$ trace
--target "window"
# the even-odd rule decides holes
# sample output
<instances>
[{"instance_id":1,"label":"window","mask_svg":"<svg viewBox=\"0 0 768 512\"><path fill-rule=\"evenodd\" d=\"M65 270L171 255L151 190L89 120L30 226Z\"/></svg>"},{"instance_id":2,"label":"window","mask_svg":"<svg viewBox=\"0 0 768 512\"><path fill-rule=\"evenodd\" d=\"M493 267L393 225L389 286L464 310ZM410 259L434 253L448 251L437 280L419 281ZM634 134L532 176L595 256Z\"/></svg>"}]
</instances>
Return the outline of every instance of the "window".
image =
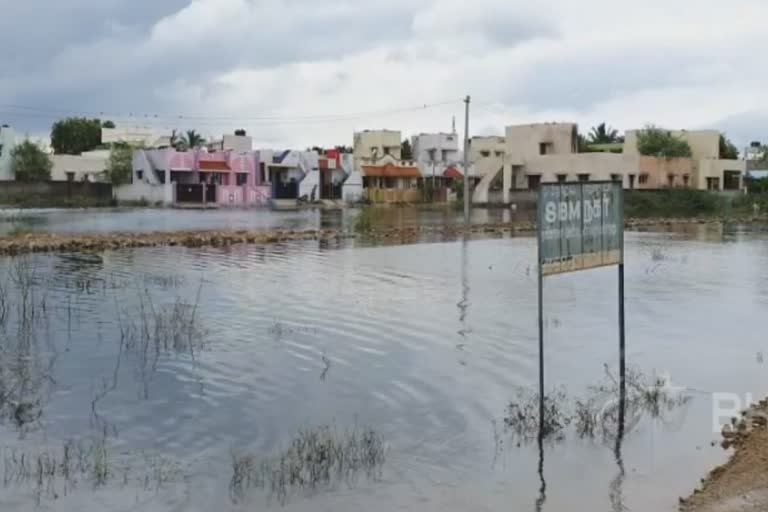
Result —
<instances>
[{"instance_id":1,"label":"window","mask_svg":"<svg viewBox=\"0 0 768 512\"><path fill-rule=\"evenodd\" d=\"M384 150L384 154L386 155L390 155L390 148L388 147L384 147L383 150Z\"/></svg>"},{"instance_id":2,"label":"window","mask_svg":"<svg viewBox=\"0 0 768 512\"><path fill-rule=\"evenodd\" d=\"M639 177L638 182L639 184L644 185L648 183L649 174L640 174Z\"/></svg>"},{"instance_id":3,"label":"window","mask_svg":"<svg viewBox=\"0 0 768 512\"><path fill-rule=\"evenodd\" d=\"M690 179L690 175L687 175L687 174L683 176L683 181L685 187L689 186Z\"/></svg>"},{"instance_id":4,"label":"window","mask_svg":"<svg viewBox=\"0 0 768 512\"><path fill-rule=\"evenodd\" d=\"M611 174L611 179L612 181L623 182L623 179L621 174Z\"/></svg>"},{"instance_id":5,"label":"window","mask_svg":"<svg viewBox=\"0 0 768 512\"><path fill-rule=\"evenodd\" d=\"M448 158L448 155L449 151L447 150L442 150L442 156L441 154L442 160L440 161L444 162L447 162Z\"/></svg>"},{"instance_id":6,"label":"window","mask_svg":"<svg viewBox=\"0 0 768 512\"><path fill-rule=\"evenodd\" d=\"M670 187L674 187L675 183L675 175L673 174L668 174L668 184Z\"/></svg>"},{"instance_id":7,"label":"window","mask_svg":"<svg viewBox=\"0 0 768 512\"><path fill-rule=\"evenodd\" d=\"M490 151L486 150L481 150L480 153L482 157L489 157L490 155Z\"/></svg>"},{"instance_id":8,"label":"window","mask_svg":"<svg viewBox=\"0 0 768 512\"><path fill-rule=\"evenodd\" d=\"M720 179L717 177L708 177L707 180L707 189L710 190L720 190Z\"/></svg>"},{"instance_id":9,"label":"window","mask_svg":"<svg viewBox=\"0 0 768 512\"><path fill-rule=\"evenodd\" d=\"M577 175L578 177L578 181L581 182L588 182L590 178L590 174L582 173Z\"/></svg>"},{"instance_id":10,"label":"window","mask_svg":"<svg viewBox=\"0 0 768 512\"><path fill-rule=\"evenodd\" d=\"M528 180L528 186L529 190L536 190L538 189L541 182L541 176L539 175L529 175L527 176Z\"/></svg>"},{"instance_id":11,"label":"window","mask_svg":"<svg viewBox=\"0 0 768 512\"><path fill-rule=\"evenodd\" d=\"M137 170L136 173L136 177L138 181L143 181L143 170Z\"/></svg>"},{"instance_id":12,"label":"window","mask_svg":"<svg viewBox=\"0 0 768 512\"><path fill-rule=\"evenodd\" d=\"M158 178L160 182L160 183L165 184L165 171L157 171Z\"/></svg>"},{"instance_id":13,"label":"window","mask_svg":"<svg viewBox=\"0 0 768 512\"><path fill-rule=\"evenodd\" d=\"M548 142L543 142L539 144L539 154L541 155L545 155L554 153L554 146L552 143Z\"/></svg>"},{"instance_id":14,"label":"window","mask_svg":"<svg viewBox=\"0 0 768 512\"><path fill-rule=\"evenodd\" d=\"M75 172L69 172L69 171L64 174L66 174L66 178L68 182L73 182L75 178Z\"/></svg>"},{"instance_id":15,"label":"window","mask_svg":"<svg viewBox=\"0 0 768 512\"><path fill-rule=\"evenodd\" d=\"M429 156L429 160L430 162L434 162L435 160L435 154L436 150L434 149L430 149L428 150Z\"/></svg>"},{"instance_id":16,"label":"window","mask_svg":"<svg viewBox=\"0 0 768 512\"><path fill-rule=\"evenodd\" d=\"M630 189L634 189L636 176L634 174L630 174L629 177L629 187Z\"/></svg>"},{"instance_id":17,"label":"window","mask_svg":"<svg viewBox=\"0 0 768 512\"><path fill-rule=\"evenodd\" d=\"M259 181L260 183L264 183L267 181L265 175L265 163L260 161L259 166L259 175L260 179Z\"/></svg>"},{"instance_id":18,"label":"window","mask_svg":"<svg viewBox=\"0 0 768 512\"><path fill-rule=\"evenodd\" d=\"M237 173L236 176L236 185L238 186L242 186L247 184L247 179L248 175L245 173Z\"/></svg>"},{"instance_id":19,"label":"window","mask_svg":"<svg viewBox=\"0 0 768 512\"><path fill-rule=\"evenodd\" d=\"M494 153L497 158L502 158L504 156L504 152L502 151L495 151L495 153Z\"/></svg>"},{"instance_id":20,"label":"window","mask_svg":"<svg viewBox=\"0 0 768 512\"><path fill-rule=\"evenodd\" d=\"M556 176L557 182L562 183L566 182L567 180L567 174L557 174Z\"/></svg>"}]
</instances>

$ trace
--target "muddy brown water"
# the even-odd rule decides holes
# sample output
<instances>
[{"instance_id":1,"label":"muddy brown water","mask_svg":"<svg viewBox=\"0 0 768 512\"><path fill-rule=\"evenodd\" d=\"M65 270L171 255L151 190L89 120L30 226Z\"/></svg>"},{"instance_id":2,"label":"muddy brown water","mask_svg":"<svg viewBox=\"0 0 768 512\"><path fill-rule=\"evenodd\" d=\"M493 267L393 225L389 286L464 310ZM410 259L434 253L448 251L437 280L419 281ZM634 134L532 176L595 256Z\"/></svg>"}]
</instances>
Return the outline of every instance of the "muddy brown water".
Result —
<instances>
[{"instance_id":1,"label":"muddy brown water","mask_svg":"<svg viewBox=\"0 0 768 512\"><path fill-rule=\"evenodd\" d=\"M0 422L5 472L13 469L8 455L54 450L68 440L103 440L110 448L110 477L104 485L95 485L88 470L66 492L61 480L41 489L34 481L4 480L0 496L1 510L389 510L676 510L678 496L687 495L705 473L725 458L712 425L712 392L767 394L763 318L768 306L768 235L755 228L692 226L684 230L627 234L627 335L629 363L649 374L664 375L692 396L687 406L656 418L641 418L620 446L620 465L613 443L578 437L569 429L561 442L521 443L501 428L506 408L518 389L532 389L537 381L535 238L528 237L461 240L425 239L422 243L391 245L348 240L218 248L151 248L107 252L98 264L49 254L2 259L0 271L18 276L21 260L44 307L31 339L21 339L10 312L2 357L6 392L30 407L11 404ZM616 273L612 268L550 278L545 284L547 381L577 399L617 364ZM337 431L372 427L386 444L385 461L374 479L364 474L294 491L284 501L256 486L234 501L230 489L232 452L252 454L255 460L270 460L289 446L298 431L332 424ZM142 344L128 326L140 325L142 305L194 327L197 334L164 323L163 346ZM14 292L20 283L12 278L5 283Z\"/></svg>"}]
</instances>

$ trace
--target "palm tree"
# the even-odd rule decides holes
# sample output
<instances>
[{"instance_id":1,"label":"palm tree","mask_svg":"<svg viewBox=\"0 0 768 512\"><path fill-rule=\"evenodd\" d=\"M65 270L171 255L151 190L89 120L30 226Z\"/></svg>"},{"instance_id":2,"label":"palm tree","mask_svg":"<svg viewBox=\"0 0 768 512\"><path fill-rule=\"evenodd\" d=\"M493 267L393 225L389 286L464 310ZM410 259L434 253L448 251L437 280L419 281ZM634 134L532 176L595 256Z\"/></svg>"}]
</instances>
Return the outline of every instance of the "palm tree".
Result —
<instances>
[{"instance_id":1,"label":"palm tree","mask_svg":"<svg viewBox=\"0 0 768 512\"><path fill-rule=\"evenodd\" d=\"M185 144L188 148L197 148L202 146L206 142L204 138L198 133L194 130L187 130L186 135L183 139Z\"/></svg>"},{"instance_id":2,"label":"palm tree","mask_svg":"<svg viewBox=\"0 0 768 512\"><path fill-rule=\"evenodd\" d=\"M621 140L616 129L614 129L608 126L604 122L592 128L589 134L589 144L604 144L620 142Z\"/></svg>"}]
</instances>

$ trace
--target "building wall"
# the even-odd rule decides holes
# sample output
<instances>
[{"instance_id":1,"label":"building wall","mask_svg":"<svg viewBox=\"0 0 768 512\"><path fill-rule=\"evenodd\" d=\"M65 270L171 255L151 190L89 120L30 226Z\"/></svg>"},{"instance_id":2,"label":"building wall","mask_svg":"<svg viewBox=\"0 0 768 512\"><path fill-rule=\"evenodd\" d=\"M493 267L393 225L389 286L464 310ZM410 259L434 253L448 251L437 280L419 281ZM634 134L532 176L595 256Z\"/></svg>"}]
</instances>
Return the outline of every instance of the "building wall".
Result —
<instances>
[{"instance_id":1,"label":"building wall","mask_svg":"<svg viewBox=\"0 0 768 512\"><path fill-rule=\"evenodd\" d=\"M626 158L636 159L638 163L638 174L633 188L640 189L657 189L673 187L696 187L696 161L691 158L673 158L627 155Z\"/></svg>"},{"instance_id":2,"label":"building wall","mask_svg":"<svg viewBox=\"0 0 768 512\"><path fill-rule=\"evenodd\" d=\"M691 149L692 157L697 160L702 159L719 159L719 147L720 133L715 130L671 130L672 135L687 141ZM639 155L637 147L637 137L639 130L628 130L625 134L624 154L633 155Z\"/></svg>"},{"instance_id":3,"label":"building wall","mask_svg":"<svg viewBox=\"0 0 768 512\"><path fill-rule=\"evenodd\" d=\"M231 151L241 153L249 152L253 151L253 142L252 137L248 136L234 135L223 135L222 148L223 151Z\"/></svg>"},{"instance_id":4,"label":"building wall","mask_svg":"<svg viewBox=\"0 0 768 512\"><path fill-rule=\"evenodd\" d=\"M113 188L114 195L117 200L125 202L128 201L145 201L151 204L156 204L160 203L166 206L173 204L173 187L170 183L154 185L141 181L137 181L130 184L121 185Z\"/></svg>"},{"instance_id":5,"label":"building wall","mask_svg":"<svg viewBox=\"0 0 768 512\"><path fill-rule=\"evenodd\" d=\"M743 188L743 179L746 173L746 162L742 160L703 159L699 161L697 171L695 174L696 187L703 190L708 188L707 178L719 178L719 190L724 190L725 182L725 171L735 171L740 173L739 189Z\"/></svg>"},{"instance_id":6,"label":"building wall","mask_svg":"<svg viewBox=\"0 0 768 512\"><path fill-rule=\"evenodd\" d=\"M402 158L401 151L401 132L389 130L368 130L361 132L356 132L354 135L353 154L357 165L371 163L388 153L398 160Z\"/></svg>"},{"instance_id":7,"label":"building wall","mask_svg":"<svg viewBox=\"0 0 768 512\"><path fill-rule=\"evenodd\" d=\"M51 180L56 181L68 181L68 173L74 173L73 181L105 181L104 171L107 169L109 152L105 151L97 151L99 152L86 153L79 155L52 155L51 159L53 164L51 175Z\"/></svg>"},{"instance_id":8,"label":"building wall","mask_svg":"<svg viewBox=\"0 0 768 512\"><path fill-rule=\"evenodd\" d=\"M589 175L589 181L611 180L613 174L618 174L628 182L627 176L637 171L637 159L624 158L622 154L602 153L577 153L573 154L538 156L525 161L524 172L517 175L518 180L515 188L527 189L527 176L532 175L541 176L541 182L558 182L558 175L566 175L566 182L574 182L579 180L579 174Z\"/></svg>"},{"instance_id":9,"label":"building wall","mask_svg":"<svg viewBox=\"0 0 768 512\"><path fill-rule=\"evenodd\" d=\"M486 137L472 137L470 140L469 160L472 164L475 170L475 175L479 177L483 177L490 173L496 174L504 166L504 159L506 152L506 140L504 137L492 136Z\"/></svg>"},{"instance_id":10,"label":"building wall","mask_svg":"<svg viewBox=\"0 0 768 512\"><path fill-rule=\"evenodd\" d=\"M506 131L506 147L505 154L510 164L521 165L528 160L542 155L541 150L541 144L547 144L546 148L547 154L559 155L577 153L578 149L576 137L577 125L573 123L545 123L538 124L507 126Z\"/></svg>"},{"instance_id":11,"label":"building wall","mask_svg":"<svg viewBox=\"0 0 768 512\"><path fill-rule=\"evenodd\" d=\"M142 127L135 126L131 127L101 128L101 137L102 143L107 144L121 142L137 146L142 145L148 147L154 146L159 140L168 139L168 136L163 136L154 129L150 127Z\"/></svg>"},{"instance_id":12,"label":"building wall","mask_svg":"<svg viewBox=\"0 0 768 512\"><path fill-rule=\"evenodd\" d=\"M11 128L7 126L0 126L0 180L14 180L14 175L11 163L11 153L16 143L16 138L15 131Z\"/></svg>"}]
</instances>

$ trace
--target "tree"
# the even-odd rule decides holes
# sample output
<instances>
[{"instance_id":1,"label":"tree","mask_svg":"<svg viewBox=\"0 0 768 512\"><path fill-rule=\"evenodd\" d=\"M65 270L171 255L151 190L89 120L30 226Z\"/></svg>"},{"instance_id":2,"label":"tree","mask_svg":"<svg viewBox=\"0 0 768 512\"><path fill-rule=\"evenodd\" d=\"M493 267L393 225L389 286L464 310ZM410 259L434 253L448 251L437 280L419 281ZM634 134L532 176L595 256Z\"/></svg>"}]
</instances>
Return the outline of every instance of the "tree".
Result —
<instances>
[{"instance_id":1,"label":"tree","mask_svg":"<svg viewBox=\"0 0 768 512\"><path fill-rule=\"evenodd\" d=\"M604 144L620 142L620 138L617 130L607 126L605 122L604 122L590 129L588 142L591 144Z\"/></svg>"},{"instance_id":2,"label":"tree","mask_svg":"<svg viewBox=\"0 0 768 512\"><path fill-rule=\"evenodd\" d=\"M107 120L102 123L102 128L113 129L117 126L115 124L114 122L110 120Z\"/></svg>"},{"instance_id":3,"label":"tree","mask_svg":"<svg viewBox=\"0 0 768 512\"><path fill-rule=\"evenodd\" d=\"M353 149L351 147L344 145L337 145L334 149L340 153L353 153Z\"/></svg>"},{"instance_id":4,"label":"tree","mask_svg":"<svg viewBox=\"0 0 768 512\"><path fill-rule=\"evenodd\" d=\"M171 147L178 150L183 150L185 144L182 138L178 134L176 129L173 129L170 138L169 142Z\"/></svg>"},{"instance_id":5,"label":"tree","mask_svg":"<svg viewBox=\"0 0 768 512\"><path fill-rule=\"evenodd\" d=\"M11 164L16 180L26 182L45 181L50 179L52 167L52 163L47 154L35 144L28 139L15 147L11 152Z\"/></svg>"},{"instance_id":6,"label":"tree","mask_svg":"<svg viewBox=\"0 0 768 512\"><path fill-rule=\"evenodd\" d=\"M413 160L413 153L411 144L409 140L406 139L401 142L401 160Z\"/></svg>"},{"instance_id":7,"label":"tree","mask_svg":"<svg viewBox=\"0 0 768 512\"><path fill-rule=\"evenodd\" d=\"M637 148L641 155L673 158L674 157L691 157L691 149L687 141L674 136L671 132L664 130L653 125L648 125L637 133Z\"/></svg>"},{"instance_id":8,"label":"tree","mask_svg":"<svg viewBox=\"0 0 768 512\"><path fill-rule=\"evenodd\" d=\"M65 154L78 155L83 152L92 150L101 144L101 123L99 119L91 119L72 117L57 121L53 124L51 132L51 144L56 154Z\"/></svg>"},{"instance_id":9,"label":"tree","mask_svg":"<svg viewBox=\"0 0 768 512\"><path fill-rule=\"evenodd\" d=\"M194 130L186 130L186 136L183 138L185 146L190 149L197 148L201 147L206 142L204 138L198 133Z\"/></svg>"},{"instance_id":10,"label":"tree","mask_svg":"<svg viewBox=\"0 0 768 512\"><path fill-rule=\"evenodd\" d=\"M111 149L106 173L109 180L113 185L120 185L130 182L133 170L132 164L133 156L133 149L130 145L123 143L115 143Z\"/></svg>"},{"instance_id":11,"label":"tree","mask_svg":"<svg viewBox=\"0 0 768 512\"><path fill-rule=\"evenodd\" d=\"M719 159L730 159L735 160L739 158L739 151L735 145L727 138L721 133L719 140Z\"/></svg>"}]
</instances>

